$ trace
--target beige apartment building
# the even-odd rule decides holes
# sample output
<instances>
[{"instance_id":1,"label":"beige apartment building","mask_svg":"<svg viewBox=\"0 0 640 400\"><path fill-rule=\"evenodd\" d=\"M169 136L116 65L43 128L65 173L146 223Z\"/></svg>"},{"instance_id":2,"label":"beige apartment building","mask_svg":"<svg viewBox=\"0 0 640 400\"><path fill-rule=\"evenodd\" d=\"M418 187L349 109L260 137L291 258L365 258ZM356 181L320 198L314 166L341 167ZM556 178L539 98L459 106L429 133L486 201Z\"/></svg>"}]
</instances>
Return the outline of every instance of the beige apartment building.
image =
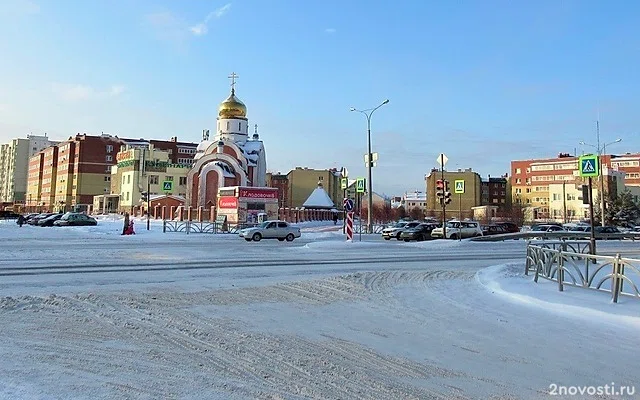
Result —
<instances>
[{"instance_id":1,"label":"beige apartment building","mask_svg":"<svg viewBox=\"0 0 640 400\"><path fill-rule=\"evenodd\" d=\"M103 196L106 201L111 201L113 209L130 212L136 208L144 205L142 198L142 192L147 192L148 187L151 195L172 195L185 198L187 190L187 175L191 168L187 163L175 164L172 159L171 151L157 149L153 144L149 144L145 147L124 145L119 153L115 156L117 164L111 168L111 195Z\"/></svg>"},{"instance_id":2,"label":"beige apartment building","mask_svg":"<svg viewBox=\"0 0 640 400\"><path fill-rule=\"evenodd\" d=\"M287 199L287 203L283 207L301 207L313 191L318 187L318 183L321 182L324 189L337 207L341 208L343 192L340 187L340 171L333 169L322 170L299 167L296 167L287 174L287 194L282 197Z\"/></svg>"},{"instance_id":3,"label":"beige apartment building","mask_svg":"<svg viewBox=\"0 0 640 400\"><path fill-rule=\"evenodd\" d=\"M451 203L447 205L446 209L447 217L468 218L473 218L473 207L482 205L483 189L483 185L482 180L479 174L470 168L453 171L444 171L444 179L449 182L449 190L451 193ZM443 174L441 170L437 169L432 169L430 173L425 177L426 185L426 216L442 218L442 208L436 195L437 189L436 190L437 181L442 179ZM464 194L455 194L454 185L456 180L464 180Z\"/></svg>"},{"instance_id":4,"label":"beige apartment building","mask_svg":"<svg viewBox=\"0 0 640 400\"><path fill-rule=\"evenodd\" d=\"M25 138L17 138L7 143L0 145L0 202L7 203L25 204L28 200L27 195L27 191L29 171L29 158L43 149L58 143L50 140L46 135L42 136L29 135Z\"/></svg>"}]
</instances>

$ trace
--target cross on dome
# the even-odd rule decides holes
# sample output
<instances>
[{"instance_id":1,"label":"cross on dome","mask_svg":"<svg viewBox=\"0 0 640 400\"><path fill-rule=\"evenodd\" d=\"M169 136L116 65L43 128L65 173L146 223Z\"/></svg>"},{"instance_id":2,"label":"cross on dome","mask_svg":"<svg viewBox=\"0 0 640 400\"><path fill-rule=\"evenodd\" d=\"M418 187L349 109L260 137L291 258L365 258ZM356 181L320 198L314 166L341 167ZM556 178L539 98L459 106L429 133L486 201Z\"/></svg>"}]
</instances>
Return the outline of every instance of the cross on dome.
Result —
<instances>
[{"instance_id":1,"label":"cross on dome","mask_svg":"<svg viewBox=\"0 0 640 400\"><path fill-rule=\"evenodd\" d=\"M234 72L232 72L228 77L231 81L231 88L232 94L236 92L235 91L236 78L240 77Z\"/></svg>"}]
</instances>

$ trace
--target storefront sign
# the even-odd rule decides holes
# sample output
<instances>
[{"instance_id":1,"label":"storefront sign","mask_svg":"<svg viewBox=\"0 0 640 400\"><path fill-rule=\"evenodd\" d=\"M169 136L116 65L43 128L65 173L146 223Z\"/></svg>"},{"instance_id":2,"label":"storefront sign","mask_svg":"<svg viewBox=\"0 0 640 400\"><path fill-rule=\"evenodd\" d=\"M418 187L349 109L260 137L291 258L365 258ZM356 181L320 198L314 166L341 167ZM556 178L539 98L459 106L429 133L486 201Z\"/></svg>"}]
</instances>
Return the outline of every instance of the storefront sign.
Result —
<instances>
[{"instance_id":1,"label":"storefront sign","mask_svg":"<svg viewBox=\"0 0 640 400\"><path fill-rule=\"evenodd\" d=\"M218 200L218 207L222 209L236 209L238 206L238 199L235 197L220 197Z\"/></svg>"},{"instance_id":2,"label":"storefront sign","mask_svg":"<svg viewBox=\"0 0 640 400\"><path fill-rule=\"evenodd\" d=\"M128 160L133 159L135 155L134 150L135 149L129 149L131 150L123 151L117 153L116 158L117 162L125 161Z\"/></svg>"},{"instance_id":3,"label":"storefront sign","mask_svg":"<svg viewBox=\"0 0 640 400\"><path fill-rule=\"evenodd\" d=\"M255 188L257 189L249 188L239 188L239 197L243 198L260 199L277 199L278 195L277 189L272 190Z\"/></svg>"}]
</instances>

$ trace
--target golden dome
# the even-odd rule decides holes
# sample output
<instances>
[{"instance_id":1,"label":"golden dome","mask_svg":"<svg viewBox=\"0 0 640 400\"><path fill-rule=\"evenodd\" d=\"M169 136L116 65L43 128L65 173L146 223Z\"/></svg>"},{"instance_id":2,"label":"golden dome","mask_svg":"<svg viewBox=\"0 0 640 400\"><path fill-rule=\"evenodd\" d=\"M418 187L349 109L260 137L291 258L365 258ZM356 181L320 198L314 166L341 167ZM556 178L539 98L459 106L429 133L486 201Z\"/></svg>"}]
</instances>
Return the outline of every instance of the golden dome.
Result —
<instances>
[{"instance_id":1,"label":"golden dome","mask_svg":"<svg viewBox=\"0 0 640 400\"><path fill-rule=\"evenodd\" d=\"M220 118L235 118L246 119L247 111L246 107L235 95L235 90L232 89L231 93L228 98L221 103L218 110L218 114Z\"/></svg>"}]
</instances>

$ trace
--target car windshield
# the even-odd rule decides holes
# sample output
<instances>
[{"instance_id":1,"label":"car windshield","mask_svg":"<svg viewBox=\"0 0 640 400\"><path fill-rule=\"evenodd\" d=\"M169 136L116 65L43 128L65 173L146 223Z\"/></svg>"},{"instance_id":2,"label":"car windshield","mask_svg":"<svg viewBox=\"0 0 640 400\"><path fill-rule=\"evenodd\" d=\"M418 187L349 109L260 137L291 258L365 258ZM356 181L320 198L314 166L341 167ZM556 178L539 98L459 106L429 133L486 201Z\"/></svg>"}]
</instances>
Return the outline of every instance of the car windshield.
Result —
<instances>
[{"instance_id":1,"label":"car windshield","mask_svg":"<svg viewBox=\"0 0 640 400\"><path fill-rule=\"evenodd\" d=\"M262 222L259 226L261 228L265 229L269 225L271 221L266 221Z\"/></svg>"}]
</instances>

